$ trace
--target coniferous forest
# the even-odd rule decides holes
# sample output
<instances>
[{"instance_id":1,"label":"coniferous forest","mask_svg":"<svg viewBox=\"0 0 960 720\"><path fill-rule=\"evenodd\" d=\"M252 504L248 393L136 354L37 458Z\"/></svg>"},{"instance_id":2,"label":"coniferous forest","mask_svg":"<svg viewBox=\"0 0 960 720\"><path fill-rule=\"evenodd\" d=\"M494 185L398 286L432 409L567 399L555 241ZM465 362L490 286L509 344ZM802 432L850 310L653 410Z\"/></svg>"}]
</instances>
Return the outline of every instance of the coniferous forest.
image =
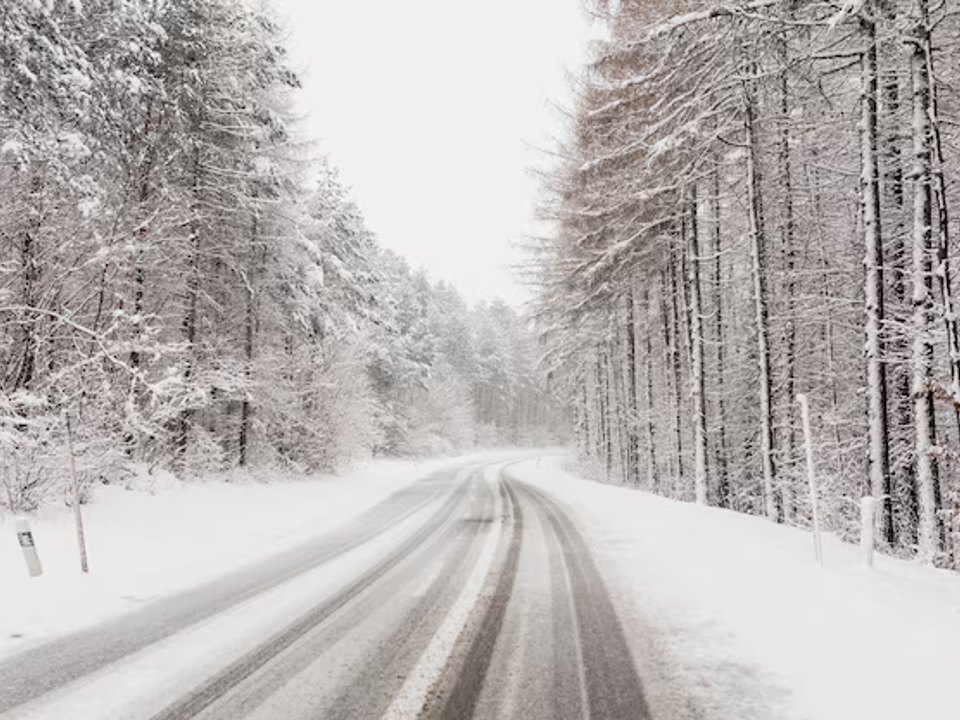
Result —
<instances>
[{"instance_id":1,"label":"coniferous forest","mask_svg":"<svg viewBox=\"0 0 960 720\"><path fill-rule=\"evenodd\" d=\"M250 468L299 472L330 471L359 456L436 454L486 445L544 443L557 439L555 404L538 377L535 336L516 310L496 300L470 308L451 286L433 280L380 246L333 168L300 136L291 107L301 81L289 66L280 25L268 7L231 0L43 0L13 0L0 7L0 476L0 503L18 513L62 494L72 438L82 484L119 481L136 467L165 468L185 477Z\"/></svg>"},{"instance_id":2,"label":"coniferous forest","mask_svg":"<svg viewBox=\"0 0 960 720\"><path fill-rule=\"evenodd\" d=\"M914 0L700 2L590 0L585 8L605 30L573 84L566 131L540 167L542 235L527 239L522 273L534 296L524 312L496 300L470 307L455 291L381 246L335 169L301 133L293 107L302 81L291 68L281 24L267 5L229 0L13 0L0 10L0 502L15 511L29 510L59 493L72 441L83 483L114 482L141 468L164 468L182 477L253 471L329 472L360 456L433 454L469 448L574 441L581 463L600 477L680 499L724 507L803 527L812 522L799 394L809 398L814 459L824 527L850 540L860 532L860 497L877 498L877 537L887 551L950 567L960 564L960 320L956 306L960 101L955 53L960 49L960 11L952 3Z\"/></svg>"},{"instance_id":3,"label":"coniferous forest","mask_svg":"<svg viewBox=\"0 0 960 720\"><path fill-rule=\"evenodd\" d=\"M877 498L877 536L888 550L949 566L960 562L960 477L956 463L960 426L960 333L956 302L960 150L957 52L960 48L960 8L956 3L915 0L696 2L594 0L589 8L610 31L593 49L592 62L575 80L577 99L564 140L543 172L542 216L552 230L531 243L528 272L538 289L535 314L547 345L546 368L573 401L579 453L606 477L670 496L745 511L803 527L812 522L798 393L809 398L824 525L846 538L857 538L861 496Z\"/></svg>"},{"instance_id":4,"label":"coniferous forest","mask_svg":"<svg viewBox=\"0 0 960 720\"><path fill-rule=\"evenodd\" d=\"M946 720L957 717L960 568L960 0L339 0L0 0L0 716L60 720L316 719L365 720Z\"/></svg>"}]
</instances>

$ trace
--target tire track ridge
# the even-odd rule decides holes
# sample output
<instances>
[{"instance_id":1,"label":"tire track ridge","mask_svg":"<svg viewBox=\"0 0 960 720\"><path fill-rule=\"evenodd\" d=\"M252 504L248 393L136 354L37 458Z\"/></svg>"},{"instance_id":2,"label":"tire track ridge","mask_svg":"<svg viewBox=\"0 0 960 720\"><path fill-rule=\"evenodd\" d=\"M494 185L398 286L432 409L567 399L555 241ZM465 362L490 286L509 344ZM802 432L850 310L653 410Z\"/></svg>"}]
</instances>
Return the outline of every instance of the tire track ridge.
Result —
<instances>
[{"instance_id":1,"label":"tire track ridge","mask_svg":"<svg viewBox=\"0 0 960 720\"><path fill-rule=\"evenodd\" d=\"M41 644L0 661L0 683L5 691L0 696L0 715L80 678L90 675L147 647L290 580L336 559L376 538L423 509L442 494L430 495L407 508L384 524L322 549L318 555L300 561L290 560L290 565L271 575L245 583L236 580L252 568L261 567L274 559L270 557L258 561L248 568L239 568L219 578L161 599L154 605ZM222 596L201 604L200 600L209 588L231 583L239 586L233 593L221 589ZM318 540L278 552L276 558L290 558L325 540ZM417 483L434 481L448 471L437 471ZM365 512L370 513L379 510L378 504ZM195 607L183 607L197 598ZM144 617L150 618L148 623L137 622ZM380 503L389 502L391 495Z\"/></svg>"},{"instance_id":2,"label":"tire track ridge","mask_svg":"<svg viewBox=\"0 0 960 720\"><path fill-rule=\"evenodd\" d=\"M588 716L594 720L651 720L651 715L633 657L628 647L623 629L605 584L585 541L559 504L538 490L525 483L518 483L521 490L546 511L547 518L561 545L570 583L578 629L588 705Z\"/></svg>"},{"instance_id":3,"label":"tire track ridge","mask_svg":"<svg viewBox=\"0 0 960 720\"><path fill-rule=\"evenodd\" d=\"M507 481L500 483L500 493L511 509L511 536L504 565L475 634L461 664L449 695L443 703L440 715L441 720L465 720L472 717L475 711L498 637L502 628L508 605L516 579L522 542L523 526L523 516L520 504L513 489Z\"/></svg>"},{"instance_id":4,"label":"tire track ridge","mask_svg":"<svg viewBox=\"0 0 960 720\"><path fill-rule=\"evenodd\" d=\"M470 569L464 565L464 559L481 550L480 545L487 527L482 523L463 520L450 528L459 533L457 541L461 547L451 547L429 591L408 611L415 619L413 628L404 623L383 642L378 651L390 658L385 665L370 664L352 679L320 717L327 718L379 718L383 716L392 698L388 687L393 684L402 686L411 668L415 667L425 645L436 633L437 627L422 630L426 637L421 646L413 644L422 626L429 626L432 621L438 625L444 615L440 614L446 591L453 595L464 579L458 575L466 574ZM376 688L382 696L378 704L369 700L370 688ZM485 510L494 504L493 492L484 497ZM432 542L431 546L444 546L445 534Z\"/></svg>"}]
</instances>

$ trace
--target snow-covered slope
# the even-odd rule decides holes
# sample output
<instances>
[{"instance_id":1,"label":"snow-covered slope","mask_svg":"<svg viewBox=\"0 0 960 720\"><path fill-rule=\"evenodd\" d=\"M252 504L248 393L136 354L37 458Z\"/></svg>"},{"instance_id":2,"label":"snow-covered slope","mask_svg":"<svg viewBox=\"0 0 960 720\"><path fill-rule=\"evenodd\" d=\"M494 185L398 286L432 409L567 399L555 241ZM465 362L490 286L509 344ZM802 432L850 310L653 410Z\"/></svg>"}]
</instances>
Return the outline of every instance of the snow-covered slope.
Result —
<instances>
[{"instance_id":1,"label":"snow-covered slope","mask_svg":"<svg viewBox=\"0 0 960 720\"><path fill-rule=\"evenodd\" d=\"M960 576L879 555L872 571L865 568L858 548L824 537L825 567L814 564L811 534L732 512L680 503L632 490L580 480L561 471L555 459L512 466L510 474L550 491L570 508L593 546L624 617L656 716L676 720L693 716L734 720L929 720L960 717L956 695L960 672Z\"/></svg>"}]
</instances>

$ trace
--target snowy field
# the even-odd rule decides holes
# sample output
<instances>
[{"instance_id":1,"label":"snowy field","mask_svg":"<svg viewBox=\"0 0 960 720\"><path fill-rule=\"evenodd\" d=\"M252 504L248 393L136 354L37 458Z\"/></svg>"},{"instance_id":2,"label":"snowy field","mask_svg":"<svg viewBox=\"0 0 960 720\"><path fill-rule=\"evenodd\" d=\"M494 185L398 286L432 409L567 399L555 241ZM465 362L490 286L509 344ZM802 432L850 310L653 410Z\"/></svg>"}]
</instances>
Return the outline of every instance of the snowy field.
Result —
<instances>
[{"instance_id":1,"label":"snowy field","mask_svg":"<svg viewBox=\"0 0 960 720\"><path fill-rule=\"evenodd\" d=\"M92 503L83 507L91 574L83 576L80 571L72 511L66 507L46 510L31 525L44 570L42 577L29 579L9 514L0 516L0 659L49 638L108 618L149 601L195 585L326 532L356 516L397 490L453 462L450 458L425 461L375 461L336 476L320 476L306 480L269 483L182 483L166 476L132 490L109 486L99 488Z\"/></svg>"},{"instance_id":2,"label":"snowy field","mask_svg":"<svg viewBox=\"0 0 960 720\"><path fill-rule=\"evenodd\" d=\"M633 490L580 480L562 472L558 458L513 466L510 474L545 489L567 504L593 546L631 638L655 718L703 717L736 720L937 720L960 717L956 695L960 673L960 576L877 555L873 571L866 568L859 550L828 535L824 539L825 566L814 564L811 534L724 510L680 503Z\"/></svg>"}]
</instances>

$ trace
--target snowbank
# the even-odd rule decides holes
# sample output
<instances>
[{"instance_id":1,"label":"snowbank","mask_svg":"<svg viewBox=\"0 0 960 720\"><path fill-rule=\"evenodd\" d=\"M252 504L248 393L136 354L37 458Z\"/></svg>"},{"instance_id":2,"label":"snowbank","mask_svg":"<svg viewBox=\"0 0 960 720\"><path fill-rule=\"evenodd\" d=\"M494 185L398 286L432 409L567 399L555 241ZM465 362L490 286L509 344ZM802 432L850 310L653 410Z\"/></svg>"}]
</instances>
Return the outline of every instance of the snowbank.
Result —
<instances>
[{"instance_id":1,"label":"snowbank","mask_svg":"<svg viewBox=\"0 0 960 720\"><path fill-rule=\"evenodd\" d=\"M394 492L444 466L469 460L465 458L424 461L376 461L339 475L268 484L212 482L188 485L166 477L148 491L100 486L92 502L83 508L91 572L89 576L81 575L72 512L67 508L46 511L30 522L44 570L42 577L29 579L10 516L0 516L0 659L53 637L105 619L159 597L200 584L270 554L303 542L351 519Z\"/></svg>"},{"instance_id":2,"label":"snowbank","mask_svg":"<svg viewBox=\"0 0 960 720\"><path fill-rule=\"evenodd\" d=\"M558 458L512 466L507 473L545 489L567 505L592 544L620 608L651 697L655 717L684 718L697 717L768 720L923 720L958 716L956 691L960 668L960 576L878 555L873 571L865 569L859 549L827 535L824 539L825 567L814 564L811 534L728 511L679 503L629 489L580 480L562 471Z\"/></svg>"}]
</instances>

